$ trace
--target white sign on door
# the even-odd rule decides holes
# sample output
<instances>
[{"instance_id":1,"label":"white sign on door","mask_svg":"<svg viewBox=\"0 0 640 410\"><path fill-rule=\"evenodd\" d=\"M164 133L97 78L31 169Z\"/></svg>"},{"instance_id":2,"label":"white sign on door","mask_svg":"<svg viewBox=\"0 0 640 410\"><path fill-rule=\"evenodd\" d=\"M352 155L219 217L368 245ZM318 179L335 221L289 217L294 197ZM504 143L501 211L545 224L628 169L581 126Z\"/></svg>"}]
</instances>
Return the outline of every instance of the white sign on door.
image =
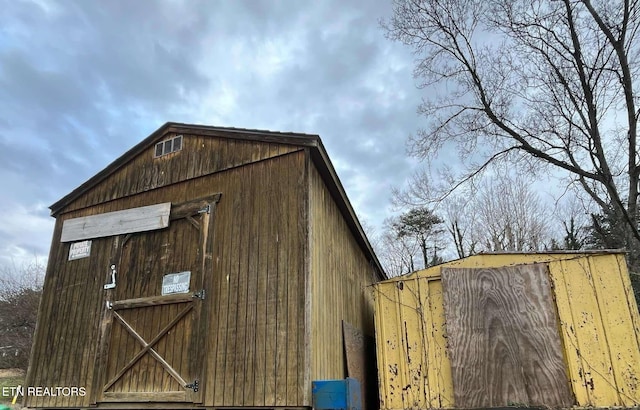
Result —
<instances>
[{"instance_id":1,"label":"white sign on door","mask_svg":"<svg viewBox=\"0 0 640 410\"><path fill-rule=\"evenodd\" d=\"M184 272L174 273L168 274L163 277L162 288L161 295L166 295L180 293L189 293L190 277L191 271L186 271Z\"/></svg>"}]
</instances>

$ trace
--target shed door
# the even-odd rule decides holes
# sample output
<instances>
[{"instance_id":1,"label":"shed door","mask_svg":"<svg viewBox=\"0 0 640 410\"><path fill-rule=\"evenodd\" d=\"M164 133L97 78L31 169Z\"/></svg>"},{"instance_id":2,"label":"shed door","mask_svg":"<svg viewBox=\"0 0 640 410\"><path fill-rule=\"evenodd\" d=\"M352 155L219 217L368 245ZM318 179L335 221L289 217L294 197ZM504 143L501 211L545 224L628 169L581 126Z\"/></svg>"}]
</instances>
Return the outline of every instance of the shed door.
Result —
<instances>
[{"instance_id":1,"label":"shed door","mask_svg":"<svg viewBox=\"0 0 640 410\"><path fill-rule=\"evenodd\" d=\"M106 298L103 328L101 392L97 395L99 402L201 402L206 345L204 335L209 302L204 272L210 272L214 201L194 201L172 207L169 227L161 230L122 235L114 239L115 265L108 267L115 269L115 287L105 290Z\"/></svg>"}]
</instances>

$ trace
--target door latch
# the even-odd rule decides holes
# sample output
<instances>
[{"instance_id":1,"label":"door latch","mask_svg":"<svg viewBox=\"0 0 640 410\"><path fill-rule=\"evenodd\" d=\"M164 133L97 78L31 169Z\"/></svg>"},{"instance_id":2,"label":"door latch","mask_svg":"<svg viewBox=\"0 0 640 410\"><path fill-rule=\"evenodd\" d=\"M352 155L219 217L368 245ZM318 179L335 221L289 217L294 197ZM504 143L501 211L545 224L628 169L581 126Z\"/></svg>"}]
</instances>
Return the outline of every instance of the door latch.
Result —
<instances>
[{"instance_id":1,"label":"door latch","mask_svg":"<svg viewBox=\"0 0 640 410\"><path fill-rule=\"evenodd\" d=\"M198 392L199 390L199 382L197 379L190 383L185 385L184 387L187 388L191 389L195 392Z\"/></svg>"},{"instance_id":2,"label":"door latch","mask_svg":"<svg viewBox=\"0 0 640 410\"><path fill-rule=\"evenodd\" d=\"M112 264L110 268L111 270L111 283L106 284L104 285L104 289L107 290L112 289L116 287L116 265L114 264Z\"/></svg>"},{"instance_id":3,"label":"door latch","mask_svg":"<svg viewBox=\"0 0 640 410\"><path fill-rule=\"evenodd\" d=\"M211 210L211 206L212 205L208 204L197 212L199 213L197 214L205 214L203 213L209 214Z\"/></svg>"}]
</instances>

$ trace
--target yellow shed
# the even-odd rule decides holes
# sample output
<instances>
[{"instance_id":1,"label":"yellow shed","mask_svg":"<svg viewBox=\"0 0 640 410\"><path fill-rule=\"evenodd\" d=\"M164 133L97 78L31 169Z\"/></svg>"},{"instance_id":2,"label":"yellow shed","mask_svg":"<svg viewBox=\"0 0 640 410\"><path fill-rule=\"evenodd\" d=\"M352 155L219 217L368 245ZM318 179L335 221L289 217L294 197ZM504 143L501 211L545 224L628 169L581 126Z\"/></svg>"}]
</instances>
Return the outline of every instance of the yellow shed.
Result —
<instances>
[{"instance_id":1,"label":"yellow shed","mask_svg":"<svg viewBox=\"0 0 640 410\"><path fill-rule=\"evenodd\" d=\"M640 318L632 290L623 252L618 251L574 252L525 254L482 254L446 263L372 285L375 304L375 323L381 410L420 408L461 408L511 406L585 407L640 406Z\"/></svg>"}]
</instances>

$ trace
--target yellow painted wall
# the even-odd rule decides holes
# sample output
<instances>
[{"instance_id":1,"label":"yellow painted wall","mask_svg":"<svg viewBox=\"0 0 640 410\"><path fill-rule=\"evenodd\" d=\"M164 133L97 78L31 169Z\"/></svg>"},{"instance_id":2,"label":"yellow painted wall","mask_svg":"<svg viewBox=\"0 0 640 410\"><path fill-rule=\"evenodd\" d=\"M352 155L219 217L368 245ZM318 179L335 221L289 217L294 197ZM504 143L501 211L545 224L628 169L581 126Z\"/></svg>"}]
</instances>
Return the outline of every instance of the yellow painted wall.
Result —
<instances>
[{"instance_id":1,"label":"yellow painted wall","mask_svg":"<svg viewBox=\"0 0 640 410\"><path fill-rule=\"evenodd\" d=\"M578 406L640 406L640 317L631 287L623 253L596 253L502 254L484 254L458 260L373 285L377 354L381 409L432 408L455 407L450 363L447 351L447 341L440 271L442 267L478 268L537 263L548 263L558 313L561 336L570 383Z\"/></svg>"}]
</instances>

